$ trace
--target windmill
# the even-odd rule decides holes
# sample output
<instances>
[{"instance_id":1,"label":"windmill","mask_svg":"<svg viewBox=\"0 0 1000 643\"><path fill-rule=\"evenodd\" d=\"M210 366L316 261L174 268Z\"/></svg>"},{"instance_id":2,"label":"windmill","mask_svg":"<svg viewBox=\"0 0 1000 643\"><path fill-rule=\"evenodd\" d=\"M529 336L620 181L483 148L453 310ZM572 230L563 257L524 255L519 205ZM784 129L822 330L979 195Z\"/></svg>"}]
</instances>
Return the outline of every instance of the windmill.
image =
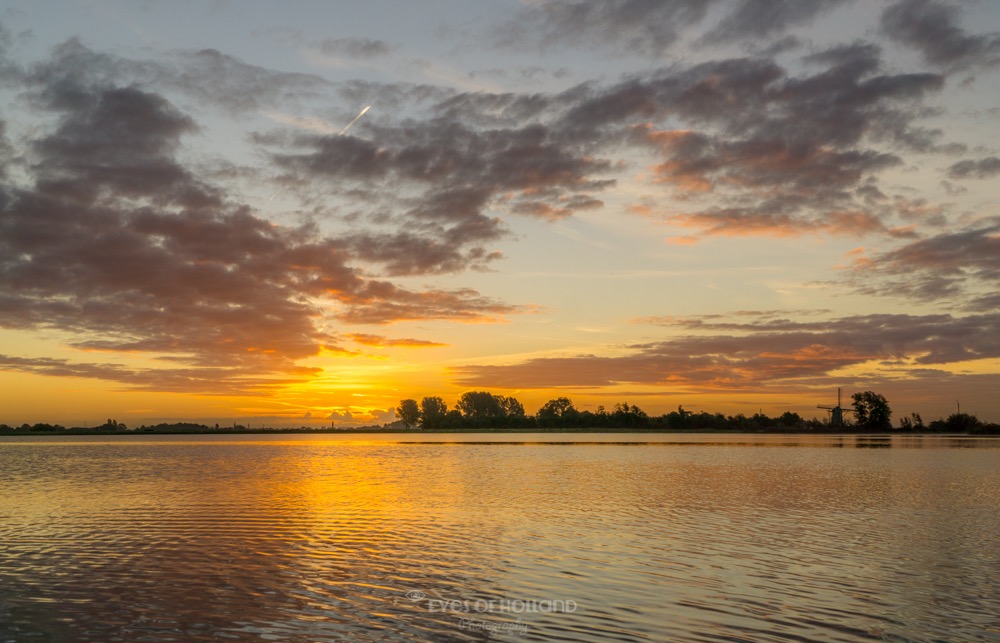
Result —
<instances>
[{"instance_id":1,"label":"windmill","mask_svg":"<svg viewBox=\"0 0 1000 643\"><path fill-rule=\"evenodd\" d=\"M839 427L843 426L843 414L846 412L854 412L850 409L843 409L841 405L841 388L838 386L838 401L836 407L818 405L817 408L828 410L830 413L830 425L834 427Z\"/></svg>"}]
</instances>

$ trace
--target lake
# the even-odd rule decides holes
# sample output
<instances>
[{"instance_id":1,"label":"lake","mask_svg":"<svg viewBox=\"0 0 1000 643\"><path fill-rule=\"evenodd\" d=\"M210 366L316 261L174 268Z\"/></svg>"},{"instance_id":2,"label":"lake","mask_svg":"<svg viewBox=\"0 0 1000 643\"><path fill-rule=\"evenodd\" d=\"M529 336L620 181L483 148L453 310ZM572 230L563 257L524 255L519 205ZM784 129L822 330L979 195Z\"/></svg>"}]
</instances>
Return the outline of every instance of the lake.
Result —
<instances>
[{"instance_id":1,"label":"lake","mask_svg":"<svg viewBox=\"0 0 1000 643\"><path fill-rule=\"evenodd\" d=\"M617 434L385 434L0 437L0 641L607 641L1000 641L1000 439L964 437Z\"/></svg>"}]
</instances>

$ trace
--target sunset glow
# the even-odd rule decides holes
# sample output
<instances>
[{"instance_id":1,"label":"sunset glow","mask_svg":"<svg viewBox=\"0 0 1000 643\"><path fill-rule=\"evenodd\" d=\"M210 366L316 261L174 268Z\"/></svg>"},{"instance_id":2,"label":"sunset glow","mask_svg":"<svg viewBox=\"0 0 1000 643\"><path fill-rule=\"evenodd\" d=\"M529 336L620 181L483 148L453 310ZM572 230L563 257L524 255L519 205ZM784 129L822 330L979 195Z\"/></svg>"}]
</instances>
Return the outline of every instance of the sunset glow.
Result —
<instances>
[{"instance_id":1,"label":"sunset glow","mask_svg":"<svg viewBox=\"0 0 1000 643\"><path fill-rule=\"evenodd\" d=\"M582 410L628 401L655 415L683 407L711 412L821 415L838 391L878 390L902 416L945 417L960 405L987 422L1000 420L1000 4L935 0L775 3L765 24L746 2L662 3L596 1L303 4L289 12L267 2L137 3L110 0L98 3L25 2L0 14L0 423L98 424L111 416L129 425L181 421L260 426L352 427L393 422L399 399L441 396L451 406L465 390L486 390L520 399L530 415L549 399L566 395Z\"/></svg>"}]
</instances>

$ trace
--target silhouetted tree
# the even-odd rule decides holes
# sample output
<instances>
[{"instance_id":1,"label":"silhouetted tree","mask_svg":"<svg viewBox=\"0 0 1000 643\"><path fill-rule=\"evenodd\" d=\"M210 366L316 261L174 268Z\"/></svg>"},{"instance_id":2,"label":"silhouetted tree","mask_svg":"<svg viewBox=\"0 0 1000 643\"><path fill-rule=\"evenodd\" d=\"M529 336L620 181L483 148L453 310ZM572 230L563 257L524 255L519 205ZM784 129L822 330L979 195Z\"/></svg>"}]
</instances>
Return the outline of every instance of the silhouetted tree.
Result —
<instances>
[{"instance_id":1,"label":"silhouetted tree","mask_svg":"<svg viewBox=\"0 0 1000 643\"><path fill-rule=\"evenodd\" d=\"M787 428L802 428L804 425L804 420L798 413L785 411L777 420L777 424Z\"/></svg>"},{"instance_id":2,"label":"silhouetted tree","mask_svg":"<svg viewBox=\"0 0 1000 643\"><path fill-rule=\"evenodd\" d=\"M885 430L891 429L891 409L885 397L872 391L866 391L861 393L854 393L852 396L855 420L859 428L872 431Z\"/></svg>"},{"instance_id":3,"label":"silhouetted tree","mask_svg":"<svg viewBox=\"0 0 1000 643\"><path fill-rule=\"evenodd\" d=\"M648 425L648 416L643 410L636 406L624 402L616 404L610 417L612 422L615 426L628 427L636 427Z\"/></svg>"},{"instance_id":4,"label":"silhouetted tree","mask_svg":"<svg viewBox=\"0 0 1000 643\"><path fill-rule=\"evenodd\" d=\"M670 429L676 430L689 428L688 425L688 419L691 415L691 413L682 408L684 407L679 404L678 410L664 415L663 420L664 424ZM746 417L741 415L737 417L744 418Z\"/></svg>"},{"instance_id":5,"label":"silhouetted tree","mask_svg":"<svg viewBox=\"0 0 1000 643\"><path fill-rule=\"evenodd\" d=\"M566 397L560 397L548 401L538 410L538 416L548 418L557 417L561 417L569 412L576 411L571 400Z\"/></svg>"},{"instance_id":6,"label":"silhouetted tree","mask_svg":"<svg viewBox=\"0 0 1000 643\"><path fill-rule=\"evenodd\" d=\"M548 401L540 408L536 417L540 426L582 426L585 420L573 405L572 401L566 397L560 397ZM587 414L592 418L592 414Z\"/></svg>"},{"instance_id":7,"label":"silhouetted tree","mask_svg":"<svg viewBox=\"0 0 1000 643\"><path fill-rule=\"evenodd\" d=\"M900 429L904 431L922 431L926 428L920 415L920 414L913 412L910 417L904 417L900 419Z\"/></svg>"},{"instance_id":8,"label":"silhouetted tree","mask_svg":"<svg viewBox=\"0 0 1000 643\"><path fill-rule=\"evenodd\" d=\"M448 410L446 404L442 398L429 396L422 398L420 406L420 416L422 428L426 430L431 429L441 428Z\"/></svg>"},{"instance_id":9,"label":"silhouetted tree","mask_svg":"<svg viewBox=\"0 0 1000 643\"><path fill-rule=\"evenodd\" d=\"M109 418L103 425L96 427L96 430L103 431L123 431L127 430L127 426L123 423L120 423L113 419Z\"/></svg>"},{"instance_id":10,"label":"silhouetted tree","mask_svg":"<svg viewBox=\"0 0 1000 643\"><path fill-rule=\"evenodd\" d=\"M503 411L504 416L508 418L523 418L526 416L525 411L523 406L516 398L504 396L497 396L498 403Z\"/></svg>"},{"instance_id":11,"label":"silhouetted tree","mask_svg":"<svg viewBox=\"0 0 1000 643\"><path fill-rule=\"evenodd\" d=\"M964 413L956 413L951 415L945 421L940 421L932 422L932 428L938 431L953 433L972 433L976 432L980 425L979 419L972 415Z\"/></svg>"},{"instance_id":12,"label":"silhouetted tree","mask_svg":"<svg viewBox=\"0 0 1000 643\"><path fill-rule=\"evenodd\" d=\"M504 410L498 398L489 392L483 391L470 391L462 394L456 405L457 408L466 419L481 420L501 417L505 415Z\"/></svg>"},{"instance_id":13,"label":"silhouetted tree","mask_svg":"<svg viewBox=\"0 0 1000 643\"><path fill-rule=\"evenodd\" d=\"M65 430L63 426L59 425L54 425L46 423L36 423L30 427L30 431L49 432L61 431Z\"/></svg>"},{"instance_id":14,"label":"silhouetted tree","mask_svg":"<svg viewBox=\"0 0 1000 643\"><path fill-rule=\"evenodd\" d=\"M397 417L402 421L405 427L409 428L417 425L420 418L420 410L415 399L403 399L400 403L396 410Z\"/></svg>"}]
</instances>

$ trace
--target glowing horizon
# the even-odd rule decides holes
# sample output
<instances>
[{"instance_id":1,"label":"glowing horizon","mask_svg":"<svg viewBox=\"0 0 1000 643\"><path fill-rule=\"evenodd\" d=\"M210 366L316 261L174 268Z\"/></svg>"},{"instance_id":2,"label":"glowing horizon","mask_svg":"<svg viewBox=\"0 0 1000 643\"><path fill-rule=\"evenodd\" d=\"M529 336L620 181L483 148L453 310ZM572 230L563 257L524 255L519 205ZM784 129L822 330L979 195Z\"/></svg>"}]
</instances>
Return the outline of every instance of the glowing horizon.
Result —
<instances>
[{"instance_id":1,"label":"glowing horizon","mask_svg":"<svg viewBox=\"0 0 1000 643\"><path fill-rule=\"evenodd\" d=\"M293 426L383 424L401 399L439 396L452 407L463 391L482 390L517 397L531 414L548 400L565 395L583 410L627 401L656 416L676 409L818 417L837 388L885 394L898 418L917 411L929 422L961 409L1000 422L1000 187L1000 111L1000 7L935 0L808 3L769 10L767 25L755 19L754 0L682 10L679 4L587 0L479 5L441 0L433 8L398 6L392 22L375 6L340 8L335 25L323 6L284 12L270 6L119 6L114 27L103 10L35 4L0 17L0 90L8 107L0 118L0 423L100 423L110 416L131 426L167 421Z\"/></svg>"}]
</instances>

